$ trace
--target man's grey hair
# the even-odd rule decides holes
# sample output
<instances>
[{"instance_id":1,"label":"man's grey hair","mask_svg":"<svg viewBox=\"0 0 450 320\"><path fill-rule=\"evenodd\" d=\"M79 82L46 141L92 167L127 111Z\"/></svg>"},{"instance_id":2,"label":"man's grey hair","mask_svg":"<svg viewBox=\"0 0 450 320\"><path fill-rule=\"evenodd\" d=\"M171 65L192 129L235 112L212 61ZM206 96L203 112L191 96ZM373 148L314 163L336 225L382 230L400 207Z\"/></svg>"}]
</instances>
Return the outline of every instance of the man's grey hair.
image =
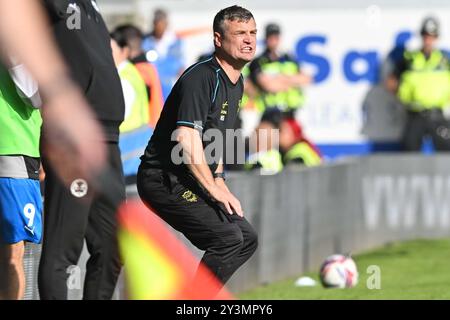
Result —
<instances>
[{"instance_id":1,"label":"man's grey hair","mask_svg":"<svg viewBox=\"0 0 450 320\"><path fill-rule=\"evenodd\" d=\"M223 9L217 13L214 19L213 26L213 32L217 32L223 36L225 32L224 27L224 20L242 22L242 21L246 22L254 18L251 12L246 9L236 5L229 7Z\"/></svg>"}]
</instances>

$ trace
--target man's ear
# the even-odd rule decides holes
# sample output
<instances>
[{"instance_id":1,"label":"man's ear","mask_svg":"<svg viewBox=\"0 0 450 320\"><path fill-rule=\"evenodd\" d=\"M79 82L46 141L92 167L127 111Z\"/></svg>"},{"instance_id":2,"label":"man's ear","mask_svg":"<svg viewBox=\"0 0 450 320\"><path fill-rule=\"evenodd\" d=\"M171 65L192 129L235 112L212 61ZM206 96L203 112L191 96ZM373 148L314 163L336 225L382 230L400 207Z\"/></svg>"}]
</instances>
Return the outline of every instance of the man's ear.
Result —
<instances>
[{"instance_id":1,"label":"man's ear","mask_svg":"<svg viewBox=\"0 0 450 320\"><path fill-rule=\"evenodd\" d=\"M216 47L221 47L222 39L222 35L218 32L214 32L214 43Z\"/></svg>"}]
</instances>

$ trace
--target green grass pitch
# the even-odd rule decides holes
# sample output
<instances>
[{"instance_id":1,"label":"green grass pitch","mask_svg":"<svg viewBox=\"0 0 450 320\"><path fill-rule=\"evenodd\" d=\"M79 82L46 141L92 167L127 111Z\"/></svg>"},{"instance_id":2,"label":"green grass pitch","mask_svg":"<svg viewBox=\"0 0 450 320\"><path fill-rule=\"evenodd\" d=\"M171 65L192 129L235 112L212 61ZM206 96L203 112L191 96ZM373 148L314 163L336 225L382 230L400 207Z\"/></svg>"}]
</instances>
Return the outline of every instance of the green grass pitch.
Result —
<instances>
[{"instance_id":1,"label":"green grass pitch","mask_svg":"<svg viewBox=\"0 0 450 320\"><path fill-rule=\"evenodd\" d=\"M278 300L333 299L337 300L348 299L450 299L450 239L441 239L439 240L417 240L399 243L393 243L380 248L353 257L357 265L359 273L359 280L356 287L348 289L324 289L319 281L318 272L304 274L315 279L318 284L314 287L296 287L294 283L296 278L288 279L239 294L239 299L271 299ZM367 268L372 265L379 266L381 273L381 289L368 289L367 281L372 274L367 273Z\"/></svg>"}]
</instances>

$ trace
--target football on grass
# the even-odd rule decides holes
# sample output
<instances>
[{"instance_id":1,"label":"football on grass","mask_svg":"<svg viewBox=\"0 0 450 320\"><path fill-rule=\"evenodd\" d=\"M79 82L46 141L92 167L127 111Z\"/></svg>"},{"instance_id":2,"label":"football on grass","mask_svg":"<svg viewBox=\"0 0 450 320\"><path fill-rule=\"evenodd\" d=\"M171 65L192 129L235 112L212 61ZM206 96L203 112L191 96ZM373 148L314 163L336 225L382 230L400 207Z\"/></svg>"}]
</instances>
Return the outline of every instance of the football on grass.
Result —
<instances>
[{"instance_id":1,"label":"football on grass","mask_svg":"<svg viewBox=\"0 0 450 320\"><path fill-rule=\"evenodd\" d=\"M323 263L320 270L320 278L323 286L327 288L349 288L353 287L357 284L358 280L358 274L357 267L355 263L351 257L346 256L339 254L334 254L336 255L329 256Z\"/></svg>"}]
</instances>

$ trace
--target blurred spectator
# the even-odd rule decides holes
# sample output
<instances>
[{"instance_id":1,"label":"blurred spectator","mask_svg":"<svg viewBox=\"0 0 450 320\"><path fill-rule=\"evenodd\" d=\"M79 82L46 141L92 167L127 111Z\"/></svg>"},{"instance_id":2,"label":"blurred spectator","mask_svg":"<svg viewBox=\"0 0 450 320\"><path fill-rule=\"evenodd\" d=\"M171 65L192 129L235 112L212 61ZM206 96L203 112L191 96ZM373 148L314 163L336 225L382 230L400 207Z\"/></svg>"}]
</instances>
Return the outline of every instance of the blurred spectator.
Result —
<instances>
[{"instance_id":1,"label":"blurred spectator","mask_svg":"<svg viewBox=\"0 0 450 320\"><path fill-rule=\"evenodd\" d=\"M123 94L125 102L125 116L120 128L121 135L119 141L125 177L127 183L134 183L140 161L139 158L143 153L147 144L148 139L151 137L152 131L149 125L149 119L148 98L145 84L139 72L128 59L131 50L126 41L124 29L116 29L111 35L111 44L114 61L118 70L122 86Z\"/></svg>"},{"instance_id":2,"label":"blurred spectator","mask_svg":"<svg viewBox=\"0 0 450 320\"><path fill-rule=\"evenodd\" d=\"M392 73L394 73L398 64L402 62L406 49L406 42L409 41L412 36L411 32L402 32L396 37L394 46L389 52L385 60L381 66L379 74L381 81L385 85L386 89L395 94L397 87L397 80L391 77Z\"/></svg>"},{"instance_id":3,"label":"blurred spectator","mask_svg":"<svg viewBox=\"0 0 450 320\"><path fill-rule=\"evenodd\" d=\"M405 31L398 34L395 40L394 45L383 62L379 67L378 74L379 81L369 89L363 101L362 107L363 117L363 124L361 132L370 142L370 147L372 152L385 151L399 151L405 122L405 108L396 95L397 80L391 76L395 69L395 67L403 58L407 40L408 42L412 35L410 31Z\"/></svg>"},{"instance_id":4,"label":"blurred spectator","mask_svg":"<svg viewBox=\"0 0 450 320\"><path fill-rule=\"evenodd\" d=\"M448 121L444 118L443 110L450 103L450 67L448 59L444 52L435 47L440 33L439 23L434 17L427 17L423 22L420 32L423 40L421 49L414 51L405 51L403 57L397 64L389 80L392 84L387 86L397 90L397 95L407 110L407 121L403 137L403 146L406 151L419 151L422 146L423 139L430 136L437 151L450 151L450 131Z\"/></svg>"},{"instance_id":5,"label":"blurred spectator","mask_svg":"<svg viewBox=\"0 0 450 320\"><path fill-rule=\"evenodd\" d=\"M266 47L265 51L250 64L250 78L255 85L259 90L259 96L256 102L256 106L261 113L270 108L277 108L286 113L289 117L294 118L296 112L303 104L304 98L301 87L312 82L312 78L301 72L298 64L295 59L287 54L284 54L279 51L281 30L277 24L270 23L266 26L265 35L265 41Z\"/></svg>"},{"instance_id":6,"label":"blurred spectator","mask_svg":"<svg viewBox=\"0 0 450 320\"><path fill-rule=\"evenodd\" d=\"M283 167L282 158L278 148L280 119L277 114L272 112L265 114L269 116L264 116L260 123L249 140L249 144L250 154L246 162L245 167L246 170L252 170L259 169L262 174L267 175L276 174L282 171Z\"/></svg>"},{"instance_id":7,"label":"blurred spectator","mask_svg":"<svg viewBox=\"0 0 450 320\"><path fill-rule=\"evenodd\" d=\"M146 56L142 48L142 41L143 35L140 29L133 25L128 24L126 25L122 25L116 28L114 32L121 35L121 39L126 45L127 59L132 62L139 72L145 83L149 102L149 124L154 129L161 113L163 105L163 100L161 84L158 73L155 66L147 60Z\"/></svg>"},{"instance_id":8,"label":"blurred spectator","mask_svg":"<svg viewBox=\"0 0 450 320\"><path fill-rule=\"evenodd\" d=\"M0 133L0 141L0 300L22 299L25 291L25 276L23 266L23 259L25 242L40 244L42 235L42 213L43 209L39 181L40 154L39 144L42 119L39 110L41 102L37 84L22 65L12 61L4 54L5 64L0 63Z\"/></svg>"},{"instance_id":9,"label":"blurred spectator","mask_svg":"<svg viewBox=\"0 0 450 320\"><path fill-rule=\"evenodd\" d=\"M153 31L145 37L142 43L142 49L146 52L147 60L155 64L160 77L164 98L166 100L175 82L184 70L185 68L185 60L182 40L172 31L168 30L169 23L167 14L164 10L158 9L154 12L153 25Z\"/></svg>"},{"instance_id":10,"label":"blurred spectator","mask_svg":"<svg viewBox=\"0 0 450 320\"><path fill-rule=\"evenodd\" d=\"M301 164L307 166L314 166L322 164L322 158L317 148L308 141L304 136L301 128L297 122L293 119L285 119L281 122L280 131L280 150L282 154L284 165L291 164Z\"/></svg>"}]
</instances>

